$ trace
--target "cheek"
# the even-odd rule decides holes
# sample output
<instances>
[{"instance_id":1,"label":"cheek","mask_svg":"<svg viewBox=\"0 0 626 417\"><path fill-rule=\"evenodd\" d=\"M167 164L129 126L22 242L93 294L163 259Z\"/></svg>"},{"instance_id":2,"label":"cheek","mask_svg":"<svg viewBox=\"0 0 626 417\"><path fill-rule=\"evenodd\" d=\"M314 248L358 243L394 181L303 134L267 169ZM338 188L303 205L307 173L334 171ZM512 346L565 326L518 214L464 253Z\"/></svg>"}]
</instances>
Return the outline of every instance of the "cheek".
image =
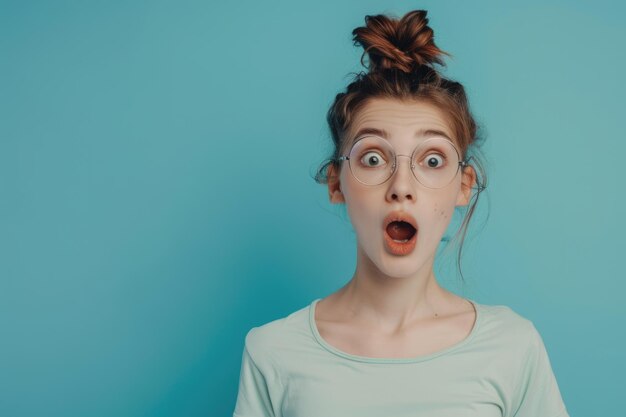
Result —
<instances>
[{"instance_id":1,"label":"cheek","mask_svg":"<svg viewBox=\"0 0 626 417\"><path fill-rule=\"evenodd\" d=\"M446 222L449 217L450 219L450 214L448 209L447 209L442 206L436 205L433 209L433 216L434 220L438 223L442 223Z\"/></svg>"},{"instance_id":2,"label":"cheek","mask_svg":"<svg viewBox=\"0 0 626 417\"><path fill-rule=\"evenodd\" d=\"M366 235L372 233L378 223L377 222L382 220L381 213L377 211L381 206L380 201L384 201L383 197L370 188L365 187L351 178L344 178L343 186L342 188L345 200L346 209L355 232L360 235Z\"/></svg>"},{"instance_id":3,"label":"cheek","mask_svg":"<svg viewBox=\"0 0 626 417\"><path fill-rule=\"evenodd\" d=\"M433 206L433 213L438 221L449 223L454 213L456 207L457 197L460 191L460 182L458 181L452 183L446 191L442 190L442 193L435 199Z\"/></svg>"},{"instance_id":4,"label":"cheek","mask_svg":"<svg viewBox=\"0 0 626 417\"><path fill-rule=\"evenodd\" d=\"M352 188L348 190L347 196L344 192L346 208L354 228L356 229L361 228L368 228L376 218L376 213L372 211L376 206L375 199L371 196L371 192L357 190Z\"/></svg>"},{"instance_id":5,"label":"cheek","mask_svg":"<svg viewBox=\"0 0 626 417\"><path fill-rule=\"evenodd\" d=\"M344 196L346 205L349 210L360 207L360 209L366 209L375 203L376 197L371 189L364 186L355 179L351 174L347 168L341 174L340 180L342 193Z\"/></svg>"},{"instance_id":6,"label":"cheek","mask_svg":"<svg viewBox=\"0 0 626 417\"><path fill-rule=\"evenodd\" d=\"M456 198L450 199L439 200L434 203L431 214L434 221L438 223L443 223L447 224L451 219L454 213L455 207Z\"/></svg>"}]
</instances>

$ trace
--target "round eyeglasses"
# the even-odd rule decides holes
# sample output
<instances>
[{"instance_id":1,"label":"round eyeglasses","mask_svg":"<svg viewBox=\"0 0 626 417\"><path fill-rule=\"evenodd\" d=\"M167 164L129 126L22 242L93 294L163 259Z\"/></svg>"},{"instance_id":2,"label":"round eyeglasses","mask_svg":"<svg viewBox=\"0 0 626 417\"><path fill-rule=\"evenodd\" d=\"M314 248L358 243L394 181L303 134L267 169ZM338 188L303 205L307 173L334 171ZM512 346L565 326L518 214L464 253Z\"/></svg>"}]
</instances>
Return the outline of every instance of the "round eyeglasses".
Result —
<instances>
[{"instance_id":1,"label":"round eyeglasses","mask_svg":"<svg viewBox=\"0 0 626 417\"><path fill-rule=\"evenodd\" d=\"M458 150L450 140L439 137L425 139L414 150L410 158L411 169L416 179L425 187L435 189L444 187L451 183L461 167L466 167L469 163L469 159L461 161ZM406 155L397 155L389 142L381 137L368 135L358 138L353 145L349 154L340 157L339 161L347 160L353 176L361 183L372 186L382 184L391 178L397 169L397 156L410 157Z\"/></svg>"}]
</instances>

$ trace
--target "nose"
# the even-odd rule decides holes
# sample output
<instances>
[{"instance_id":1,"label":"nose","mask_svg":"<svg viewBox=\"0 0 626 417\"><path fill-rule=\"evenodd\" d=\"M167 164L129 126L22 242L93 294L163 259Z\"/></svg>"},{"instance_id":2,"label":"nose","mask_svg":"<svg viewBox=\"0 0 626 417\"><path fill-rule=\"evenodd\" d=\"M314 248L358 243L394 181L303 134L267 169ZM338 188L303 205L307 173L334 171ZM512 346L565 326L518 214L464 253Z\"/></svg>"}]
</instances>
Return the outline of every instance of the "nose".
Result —
<instances>
[{"instance_id":1,"label":"nose","mask_svg":"<svg viewBox=\"0 0 626 417\"><path fill-rule=\"evenodd\" d=\"M416 196L415 190L417 181L412 171L411 162L411 157L404 155L396 155L396 166L395 171L392 175L386 197L388 201L402 201L407 200L414 201ZM399 158L408 158L406 162Z\"/></svg>"}]
</instances>

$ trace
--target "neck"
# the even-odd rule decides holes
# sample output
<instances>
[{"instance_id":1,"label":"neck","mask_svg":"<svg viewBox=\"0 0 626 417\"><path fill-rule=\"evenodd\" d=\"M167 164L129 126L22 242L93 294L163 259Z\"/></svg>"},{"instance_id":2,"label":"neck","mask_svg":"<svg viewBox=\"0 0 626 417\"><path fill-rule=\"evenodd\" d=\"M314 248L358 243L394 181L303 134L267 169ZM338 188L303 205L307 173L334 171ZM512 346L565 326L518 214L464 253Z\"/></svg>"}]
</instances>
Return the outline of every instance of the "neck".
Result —
<instances>
[{"instance_id":1,"label":"neck","mask_svg":"<svg viewBox=\"0 0 626 417\"><path fill-rule=\"evenodd\" d=\"M341 301L352 316L390 331L396 331L415 321L426 320L435 318L441 313L438 307L442 307L449 298L448 292L439 286L433 272L434 255L423 263L422 267L409 276L395 277L384 273L358 248L357 267L352 279L338 292Z\"/></svg>"}]
</instances>

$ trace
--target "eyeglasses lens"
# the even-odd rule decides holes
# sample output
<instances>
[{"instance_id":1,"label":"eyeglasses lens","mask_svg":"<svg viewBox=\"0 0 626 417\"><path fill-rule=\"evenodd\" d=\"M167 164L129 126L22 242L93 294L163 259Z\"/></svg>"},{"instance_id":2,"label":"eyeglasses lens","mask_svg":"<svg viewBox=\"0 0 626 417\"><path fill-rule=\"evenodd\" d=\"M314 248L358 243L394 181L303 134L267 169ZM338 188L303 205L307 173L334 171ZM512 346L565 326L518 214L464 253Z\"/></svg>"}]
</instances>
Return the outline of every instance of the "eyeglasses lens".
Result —
<instances>
[{"instance_id":1,"label":"eyeglasses lens","mask_svg":"<svg viewBox=\"0 0 626 417\"><path fill-rule=\"evenodd\" d=\"M423 185L429 188L442 188L449 184L455 176L459 167L459 154L452 142L444 138L430 138L420 143L413 153L411 158L412 170L417 180ZM381 184L389 179L397 168L396 163L401 163L403 158L395 158L395 151L391 144L385 139L375 136L364 136L355 142L350 153L349 165L352 173L357 180L367 185L376 185Z\"/></svg>"}]
</instances>

